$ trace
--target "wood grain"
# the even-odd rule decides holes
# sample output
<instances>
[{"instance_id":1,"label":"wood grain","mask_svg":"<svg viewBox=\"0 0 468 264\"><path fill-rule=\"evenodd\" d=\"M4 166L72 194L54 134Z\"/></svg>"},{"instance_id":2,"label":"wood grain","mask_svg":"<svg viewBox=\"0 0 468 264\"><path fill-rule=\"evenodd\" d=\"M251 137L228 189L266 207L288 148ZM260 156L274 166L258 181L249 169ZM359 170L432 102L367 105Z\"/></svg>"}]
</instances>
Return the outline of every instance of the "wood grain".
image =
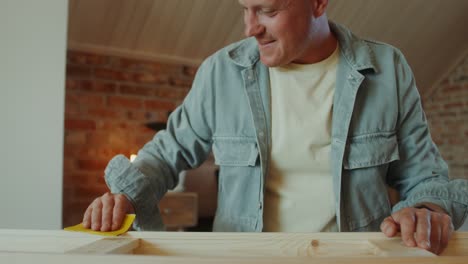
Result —
<instances>
[{"instance_id":1,"label":"wood grain","mask_svg":"<svg viewBox=\"0 0 468 264\"><path fill-rule=\"evenodd\" d=\"M0 263L65 263L69 264L90 262L91 263L171 263L175 264L186 263L196 264L223 263L299 263L359 263L363 264L370 263L465 263L468 255L468 233L456 232L443 256L436 256L421 249L403 247L400 237L386 238L382 233L195 233L173 232L129 232L117 238L104 238L89 234L60 231L34 230L0 230Z\"/></svg>"},{"instance_id":2,"label":"wood grain","mask_svg":"<svg viewBox=\"0 0 468 264\"><path fill-rule=\"evenodd\" d=\"M291 257L273 258L256 258L236 257L232 258L216 257L208 258L186 257L166 257L144 256L118 255L68 255L46 254L27 254L23 253L9 254L0 252L0 263L11 264L26 264L37 263L60 264L81 264L88 263L111 264L170 264L217 264L221 263L226 264L282 264L286 263L291 264L304 264L308 263L321 264L335 264L339 263L346 264L393 264L397 263L412 264L466 264L466 258L458 257L442 257L438 258L416 257L407 258L403 257L393 257L383 258L379 257L363 258L342 258L338 257L322 258Z\"/></svg>"},{"instance_id":3,"label":"wood grain","mask_svg":"<svg viewBox=\"0 0 468 264\"><path fill-rule=\"evenodd\" d=\"M140 239L134 239L126 238L128 239L118 238L103 238L105 239L98 240L83 246L66 251L65 253L70 254L133 254L135 248L139 247L140 243Z\"/></svg>"}]
</instances>

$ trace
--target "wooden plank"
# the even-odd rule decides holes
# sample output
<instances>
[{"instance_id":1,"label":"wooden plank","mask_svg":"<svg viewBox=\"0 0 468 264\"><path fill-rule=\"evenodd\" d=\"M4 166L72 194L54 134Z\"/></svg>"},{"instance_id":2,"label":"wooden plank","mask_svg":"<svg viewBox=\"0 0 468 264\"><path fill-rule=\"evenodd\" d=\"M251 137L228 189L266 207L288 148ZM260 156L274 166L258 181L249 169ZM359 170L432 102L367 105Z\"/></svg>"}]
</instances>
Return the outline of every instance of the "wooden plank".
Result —
<instances>
[{"instance_id":1,"label":"wooden plank","mask_svg":"<svg viewBox=\"0 0 468 264\"><path fill-rule=\"evenodd\" d=\"M408 256L424 256L429 257L435 255L419 248L409 248L401 245L401 238L386 238L383 234L365 233L349 233L343 236L336 233L314 233L310 234L292 233L263 233L259 234L219 233L215 235L206 233L184 233L184 237L172 233L169 237L162 233L151 237L140 236L142 240L140 246L135 250L135 254L166 256L205 257L308 257L364 257L387 256L401 257ZM374 237L370 240L365 238Z\"/></svg>"},{"instance_id":2,"label":"wooden plank","mask_svg":"<svg viewBox=\"0 0 468 264\"><path fill-rule=\"evenodd\" d=\"M76 256L107 254L108 258L94 258L84 259L80 257L80 262L89 261L96 263L147 263L145 255L151 255L151 263L211 263L215 258L218 262L229 263L304 263L309 262L313 259L314 263L393 263L397 261L404 263L465 263L468 255L468 233L455 232L443 256L435 257L420 249L403 247L400 237L387 238L381 233L192 233L170 232L129 232L121 237L101 239L102 237L87 234L61 231L37 230L0 230L0 263L33 263L37 262L52 263L77 263ZM133 254L141 256L127 256L131 259L116 257L113 254ZM35 259L39 256L55 256L48 259ZM60 243L67 243L69 245L60 247ZM390 258L394 262L387 262Z\"/></svg>"},{"instance_id":3,"label":"wooden plank","mask_svg":"<svg viewBox=\"0 0 468 264\"><path fill-rule=\"evenodd\" d=\"M11 264L9 263L20 264L42 263L55 264L79 264L88 263L111 264L172 264L217 264L221 263L226 264L282 264L286 263L291 264L304 264L308 263L323 264L334 264L338 263L347 264L393 264L397 263L412 264L466 264L466 257L440 257L436 258L418 257L405 258L399 257L393 257L383 258L379 257L363 258L339 258L335 257L327 258L320 258L292 257L270 258L240 257L228 258L216 257L208 258L186 257L166 257L144 256L118 255L69 255L47 254L13 254L15 253L8 254L0 252L0 263Z\"/></svg>"},{"instance_id":4,"label":"wooden plank","mask_svg":"<svg viewBox=\"0 0 468 264\"><path fill-rule=\"evenodd\" d=\"M128 239L118 238L105 238L100 240L99 240L77 248L70 250L64 253L71 254L132 254L135 248L139 247L140 243L140 239L132 239L126 238Z\"/></svg>"},{"instance_id":5,"label":"wooden plank","mask_svg":"<svg viewBox=\"0 0 468 264\"><path fill-rule=\"evenodd\" d=\"M34 252L39 253L63 253L74 248L89 244L102 238L99 236L94 236L81 233L75 233L56 230L18 230L12 229L10 230L0 229L0 252L26 252L30 253Z\"/></svg>"},{"instance_id":6,"label":"wooden plank","mask_svg":"<svg viewBox=\"0 0 468 264\"><path fill-rule=\"evenodd\" d=\"M432 256L432 254L418 248L408 248L401 245L401 237L387 238L381 233L259 233L190 233L150 232L140 232L136 235L142 239L141 246L134 252L138 254L150 254L172 256L197 256L201 257L212 256L267 256L271 257L290 256L313 256L322 257L357 256L361 257L380 256ZM443 256L468 256L468 233L455 232ZM130 232L126 236L132 237L135 233Z\"/></svg>"},{"instance_id":7,"label":"wooden plank","mask_svg":"<svg viewBox=\"0 0 468 264\"><path fill-rule=\"evenodd\" d=\"M423 256L430 257L435 257L436 255L428 251L415 247L408 247L404 245L400 239L385 240L369 240L369 243L374 246L375 251L375 255L389 257L387 256L412 257L416 256L425 257Z\"/></svg>"},{"instance_id":8,"label":"wooden plank","mask_svg":"<svg viewBox=\"0 0 468 264\"><path fill-rule=\"evenodd\" d=\"M231 239L238 239L253 240L263 238L273 239L294 237L297 238L318 238L352 240L356 240L387 239L397 239L399 238L387 238L382 232L334 232L312 233L282 233L266 232L262 233L244 232L190 232L184 233L162 232L132 231L126 233L123 237L143 238L143 239L147 238L170 239L168 240L177 239L198 239L203 240L207 239L209 240L214 239L218 240ZM464 241L468 239L468 232L454 232L451 240L459 240ZM1 228L0 233L1 235Z\"/></svg>"},{"instance_id":9,"label":"wooden plank","mask_svg":"<svg viewBox=\"0 0 468 264\"><path fill-rule=\"evenodd\" d=\"M449 242L449 245L443 253L442 256L463 256L468 257L468 232L455 232L452 238Z\"/></svg>"}]
</instances>

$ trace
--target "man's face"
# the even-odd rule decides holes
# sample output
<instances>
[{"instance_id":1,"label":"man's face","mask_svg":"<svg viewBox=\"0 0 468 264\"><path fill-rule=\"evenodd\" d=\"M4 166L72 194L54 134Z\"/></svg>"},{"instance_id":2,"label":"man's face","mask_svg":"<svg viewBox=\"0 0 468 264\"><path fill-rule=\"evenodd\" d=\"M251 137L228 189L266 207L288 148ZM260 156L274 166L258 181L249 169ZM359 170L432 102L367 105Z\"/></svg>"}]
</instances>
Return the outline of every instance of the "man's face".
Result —
<instances>
[{"instance_id":1,"label":"man's face","mask_svg":"<svg viewBox=\"0 0 468 264\"><path fill-rule=\"evenodd\" d=\"M312 42L311 38L313 13L312 0L238 0L244 9L245 36L250 37L255 37L258 43L261 61L267 66L272 67L285 65L292 62L299 63L307 63L304 59Z\"/></svg>"}]
</instances>

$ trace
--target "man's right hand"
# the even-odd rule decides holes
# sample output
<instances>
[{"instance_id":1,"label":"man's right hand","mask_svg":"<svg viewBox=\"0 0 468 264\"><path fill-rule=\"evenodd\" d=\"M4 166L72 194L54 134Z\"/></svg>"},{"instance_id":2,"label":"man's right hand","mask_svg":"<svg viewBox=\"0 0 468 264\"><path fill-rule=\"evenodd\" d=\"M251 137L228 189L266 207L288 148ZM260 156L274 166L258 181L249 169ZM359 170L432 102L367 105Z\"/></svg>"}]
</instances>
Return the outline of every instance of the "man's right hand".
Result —
<instances>
[{"instance_id":1,"label":"man's right hand","mask_svg":"<svg viewBox=\"0 0 468 264\"><path fill-rule=\"evenodd\" d=\"M83 220L83 225L85 228L89 228L95 231L113 231L119 229L123 223L124 218L127 213L133 213L134 209L132 205L125 195L119 194L106 193L100 197L96 198L88 207L84 215Z\"/></svg>"}]
</instances>

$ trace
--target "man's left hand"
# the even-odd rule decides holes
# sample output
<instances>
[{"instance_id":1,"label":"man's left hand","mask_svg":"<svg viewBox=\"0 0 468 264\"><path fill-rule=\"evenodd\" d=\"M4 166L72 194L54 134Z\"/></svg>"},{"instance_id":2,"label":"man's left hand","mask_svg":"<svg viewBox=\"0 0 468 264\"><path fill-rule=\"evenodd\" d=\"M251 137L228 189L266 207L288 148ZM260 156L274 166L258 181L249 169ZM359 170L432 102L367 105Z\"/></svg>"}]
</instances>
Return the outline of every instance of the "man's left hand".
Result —
<instances>
[{"instance_id":1,"label":"man's left hand","mask_svg":"<svg viewBox=\"0 0 468 264\"><path fill-rule=\"evenodd\" d=\"M400 210L385 218L380 227L381 231L388 237L394 237L400 230L402 239L406 246L413 247L417 247L428 250L438 255L446 248L453 232L454 228L450 216L445 213L443 209L436 205L432 204L427 206L434 211L423 208L405 208Z\"/></svg>"}]
</instances>

